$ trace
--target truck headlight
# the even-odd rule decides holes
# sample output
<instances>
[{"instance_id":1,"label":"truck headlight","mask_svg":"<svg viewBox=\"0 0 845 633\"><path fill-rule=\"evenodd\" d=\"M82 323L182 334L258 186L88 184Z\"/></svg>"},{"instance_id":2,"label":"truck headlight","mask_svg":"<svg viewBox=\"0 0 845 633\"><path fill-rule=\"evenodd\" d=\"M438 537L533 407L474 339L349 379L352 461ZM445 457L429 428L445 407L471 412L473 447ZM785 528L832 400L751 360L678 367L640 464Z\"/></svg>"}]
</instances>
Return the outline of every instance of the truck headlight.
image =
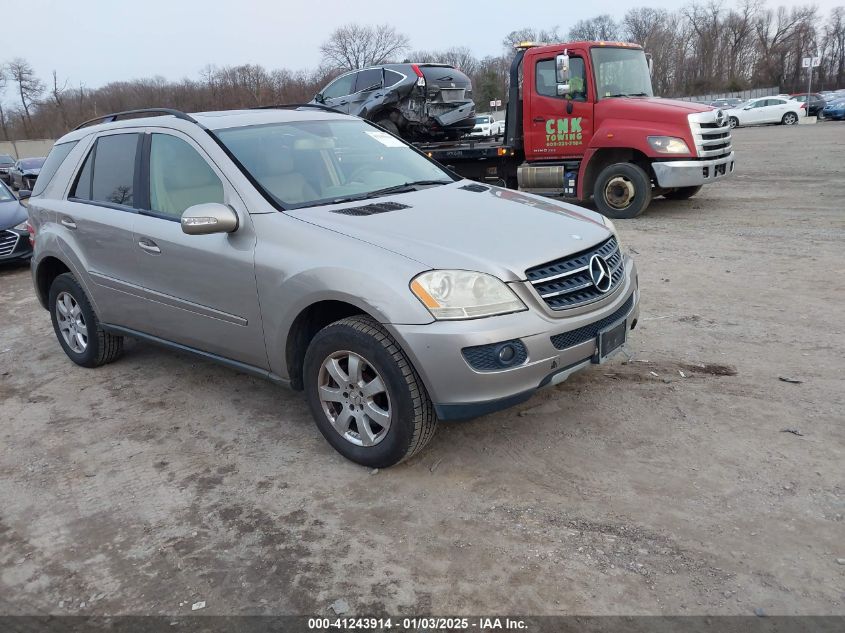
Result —
<instances>
[{"instance_id":1,"label":"truck headlight","mask_svg":"<svg viewBox=\"0 0 845 633\"><path fill-rule=\"evenodd\" d=\"M458 270L433 270L421 274L412 280L410 288L413 293L426 307L435 319L442 320L475 318L502 314L525 310L525 305L504 282L493 276L478 272Z\"/></svg>"},{"instance_id":2,"label":"truck headlight","mask_svg":"<svg viewBox=\"0 0 845 633\"><path fill-rule=\"evenodd\" d=\"M649 144L656 152L666 154L690 154L689 148L683 139L675 137L661 136L649 136L647 139Z\"/></svg>"}]
</instances>

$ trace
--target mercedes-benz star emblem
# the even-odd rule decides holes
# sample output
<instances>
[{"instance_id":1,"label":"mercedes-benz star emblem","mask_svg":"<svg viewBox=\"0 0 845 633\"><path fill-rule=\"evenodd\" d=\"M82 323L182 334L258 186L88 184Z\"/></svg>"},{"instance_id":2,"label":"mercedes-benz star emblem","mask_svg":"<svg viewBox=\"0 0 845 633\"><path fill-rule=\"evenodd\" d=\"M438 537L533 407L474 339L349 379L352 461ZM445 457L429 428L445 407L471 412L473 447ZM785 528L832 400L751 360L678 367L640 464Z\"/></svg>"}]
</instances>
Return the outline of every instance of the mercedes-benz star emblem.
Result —
<instances>
[{"instance_id":1,"label":"mercedes-benz star emblem","mask_svg":"<svg viewBox=\"0 0 845 633\"><path fill-rule=\"evenodd\" d=\"M589 264L589 270L592 281L594 285L601 293L605 293L610 289L612 282L611 272L607 261L602 257L598 255L593 255Z\"/></svg>"}]
</instances>

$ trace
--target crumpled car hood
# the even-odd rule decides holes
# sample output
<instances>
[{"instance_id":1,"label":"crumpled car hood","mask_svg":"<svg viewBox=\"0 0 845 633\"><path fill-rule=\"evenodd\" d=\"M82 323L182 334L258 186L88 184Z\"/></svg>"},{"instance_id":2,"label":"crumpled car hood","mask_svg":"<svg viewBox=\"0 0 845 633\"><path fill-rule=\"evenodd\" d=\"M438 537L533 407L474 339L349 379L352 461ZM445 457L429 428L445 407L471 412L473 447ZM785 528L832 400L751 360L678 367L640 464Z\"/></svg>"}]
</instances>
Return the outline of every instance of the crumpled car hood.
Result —
<instances>
[{"instance_id":1,"label":"crumpled car hood","mask_svg":"<svg viewBox=\"0 0 845 633\"><path fill-rule=\"evenodd\" d=\"M461 181L453 184L432 187L419 191L357 202L289 210L285 213L302 220L381 247L417 261L430 269L463 269L490 273L505 281L525 280L525 269L589 248L612 235L599 214L568 204L537 196L485 185L486 191L477 192L461 189L471 181ZM406 208L363 216L341 214L337 210L385 202L404 204Z\"/></svg>"}]
</instances>

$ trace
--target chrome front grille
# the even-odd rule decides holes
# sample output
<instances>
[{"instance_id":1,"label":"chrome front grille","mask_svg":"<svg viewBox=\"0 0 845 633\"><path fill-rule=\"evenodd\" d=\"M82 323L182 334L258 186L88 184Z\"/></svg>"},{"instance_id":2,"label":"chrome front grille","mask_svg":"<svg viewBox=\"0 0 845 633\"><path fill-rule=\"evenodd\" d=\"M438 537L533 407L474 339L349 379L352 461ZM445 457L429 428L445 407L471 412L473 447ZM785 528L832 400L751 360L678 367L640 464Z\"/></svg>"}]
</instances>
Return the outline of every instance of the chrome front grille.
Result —
<instances>
[{"instance_id":1,"label":"chrome front grille","mask_svg":"<svg viewBox=\"0 0 845 633\"><path fill-rule=\"evenodd\" d=\"M534 289L547 305L554 310L561 310L575 307L595 301L609 294L618 287L624 275L624 266L623 257L615 237L611 238L582 252L526 270L526 277ZM607 264L611 275L611 286L604 292L598 289L591 276L590 265L594 255L603 258Z\"/></svg>"},{"instance_id":2,"label":"chrome front grille","mask_svg":"<svg viewBox=\"0 0 845 633\"><path fill-rule=\"evenodd\" d=\"M19 234L12 231L0 231L0 256L4 256L8 255L14 251L20 238Z\"/></svg>"},{"instance_id":3,"label":"chrome front grille","mask_svg":"<svg viewBox=\"0 0 845 633\"><path fill-rule=\"evenodd\" d=\"M704 158L718 158L729 155L732 150L731 128L728 122L728 117L720 110L712 110L710 111L690 114L688 118L698 157ZM720 123L719 114L722 118Z\"/></svg>"}]
</instances>

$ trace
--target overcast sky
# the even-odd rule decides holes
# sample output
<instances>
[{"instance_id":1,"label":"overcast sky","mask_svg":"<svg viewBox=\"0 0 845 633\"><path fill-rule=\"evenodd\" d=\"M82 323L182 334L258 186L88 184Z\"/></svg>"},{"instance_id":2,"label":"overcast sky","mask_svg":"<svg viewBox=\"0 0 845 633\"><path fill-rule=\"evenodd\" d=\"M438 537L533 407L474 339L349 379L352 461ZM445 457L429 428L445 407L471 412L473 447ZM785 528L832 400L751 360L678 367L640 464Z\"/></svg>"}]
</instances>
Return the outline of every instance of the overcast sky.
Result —
<instances>
[{"instance_id":1,"label":"overcast sky","mask_svg":"<svg viewBox=\"0 0 845 633\"><path fill-rule=\"evenodd\" d=\"M559 27L563 35L575 21L604 13L620 17L630 6L644 5L675 10L686 2L679 0L561 2L557 0L477 0L472 2L385 0L297 0L143 0L134 3L121 0L7 0L3 2L6 21L0 38L0 63L17 56L29 60L46 84L54 69L62 82L66 79L74 86L97 87L111 81L160 75L169 79L196 78L201 68L210 63L218 66L257 63L269 69L284 67L294 69L314 67L320 62L319 46L335 27L352 22L371 24L389 23L409 36L413 49L435 49L458 45L468 46L477 56L501 54L501 41L508 32L523 27ZM825 16L844 0L818 0L814 2ZM798 0L768 0L768 6L807 4Z\"/></svg>"}]
</instances>

